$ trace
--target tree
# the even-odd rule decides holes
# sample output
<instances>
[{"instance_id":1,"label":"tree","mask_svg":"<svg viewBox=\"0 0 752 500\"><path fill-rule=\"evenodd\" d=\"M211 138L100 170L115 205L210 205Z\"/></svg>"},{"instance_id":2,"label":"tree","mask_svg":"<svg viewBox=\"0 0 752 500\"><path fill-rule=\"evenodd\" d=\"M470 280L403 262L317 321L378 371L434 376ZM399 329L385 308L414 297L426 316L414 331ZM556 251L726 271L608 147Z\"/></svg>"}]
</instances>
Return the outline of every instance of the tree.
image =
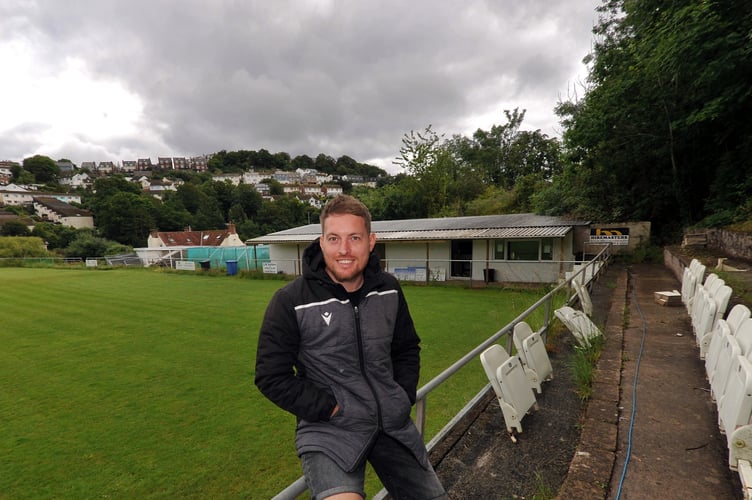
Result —
<instances>
[{"instance_id":1,"label":"tree","mask_svg":"<svg viewBox=\"0 0 752 500\"><path fill-rule=\"evenodd\" d=\"M41 155L37 155L23 159L23 169L33 175L35 179L35 182L42 184L56 184L60 175L60 170L56 162L51 158Z\"/></svg>"},{"instance_id":2,"label":"tree","mask_svg":"<svg viewBox=\"0 0 752 500\"><path fill-rule=\"evenodd\" d=\"M30 236L31 232L26 224L25 224L19 220L9 220L0 227L0 236Z\"/></svg>"},{"instance_id":3,"label":"tree","mask_svg":"<svg viewBox=\"0 0 752 500\"><path fill-rule=\"evenodd\" d=\"M284 197L274 201L264 201L262 206L255 221L261 230L262 234L265 234L286 229L307 223L307 214L305 206L295 198L289 197Z\"/></svg>"},{"instance_id":4,"label":"tree","mask_svg":"<svg viewBox=\"0 0 752 500\"><path fill-rule=\"evenodd\" d=\"M162 202L155 202L155 215L157 228L163 231L181 231L191 225L192 221L192 214L186 210L181 201L173 192L169 192L164 195Z\"/></svg>"},{"instance_id":5,"label":"tree","mask_svg":"<svg viewBox=\"0 0 752 500\"><path fill-rule=\"evenodd\" d=\"M293 170L301 169L305 170L314 169L314 160L307 155L299 155L291 160L291 166Z\"/></svg>"},{"instance_id":6,"label":"tree","mask_svg":"<svg viewBox=\"0 0 752 500\"><path fill-rule=\"evenodd\" d=\"M561 103L556 109L565 128L563 136L567 165L564 174L550 189L568 197L567 207L588 218L650 220L659 239L668 239L684 225L695 223L713 210L734 210L751 194L749 150L752 143L752 126L748 119L752 104L749 82L752 78L752 50L748 38L752 25L749 3L739 0L720 2L701 2L694 0L628 2L621 0L610 0L600 8L604 16L595 30L597 37L592 56L587 93L581 101ZM550 209L557 196L542 195Z\"/></svg>"},{"instance_id":7,"label":"tree","mask_svg":"<svg viewBox=\"0 0 752 500\"><path fill-rule=\"evenodd\" d=\"M120 192L105 199L98 207L96 214L96 225L104 237L126 245L137 247L145 245L150 231L156 227L155 215L156 211L148 195L137 194L126 192Z\"/></svg>"},{"instance_id":8,"label":"tree","mask_svg":"<svg viewBox=\"0 0 752 500\"><path fill-rule=\"evenodd\" d=\"M262 205L263 200L261 194L252 186L245 184L239 184L235 190L233 198L233 202L241 207L247 218L252 218L256 216Z\"/></svg>"},{"instance_id":9,"label":"tree","mask_svg":"<svg viewBox=\"0 0 752 500\"><path fill-rule=\"evenodd\" d=\"M320 172L328 174L333 174L335 171L335 167L336 163L335 159L330 156L321 153L314 159L314 168Z\"/></svg>"},{"instance_id":10,"label":"tree","mask_svg":"<svg viewBox=\"0 0 752 500\"><path fill-rule=\"evenodd\" d=\"M72 227L58 224L54 224L46 222L41 222L35 224L31 234L33 236L38 237L44 241L49 250L53 250L62 249L68 246L77 236L78 230Z\"/></svg>"}]
</instances>

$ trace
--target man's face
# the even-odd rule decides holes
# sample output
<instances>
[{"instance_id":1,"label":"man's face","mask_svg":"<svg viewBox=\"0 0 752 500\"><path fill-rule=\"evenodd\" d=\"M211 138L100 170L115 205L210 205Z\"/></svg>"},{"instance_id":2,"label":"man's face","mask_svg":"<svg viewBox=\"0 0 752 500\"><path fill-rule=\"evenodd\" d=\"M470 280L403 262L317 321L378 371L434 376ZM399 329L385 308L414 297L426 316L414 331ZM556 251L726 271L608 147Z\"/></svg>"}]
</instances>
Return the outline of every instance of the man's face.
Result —
<instances>
[{"instance_id":1,"label":"man's face","mask_svg":"<svg viewBox=\"0 0 752 500\"><path fill-rule=\"evenodd\" d=\"M335 214L326 218L323 225L323 232L320 241L327 272L334 281L343 285L350 292L358 290L363 283L363 272L367 265L370 253L373 249L375 244L375 235L367 233L364 218L349 214Z\"/></svg>"}]
</instances>

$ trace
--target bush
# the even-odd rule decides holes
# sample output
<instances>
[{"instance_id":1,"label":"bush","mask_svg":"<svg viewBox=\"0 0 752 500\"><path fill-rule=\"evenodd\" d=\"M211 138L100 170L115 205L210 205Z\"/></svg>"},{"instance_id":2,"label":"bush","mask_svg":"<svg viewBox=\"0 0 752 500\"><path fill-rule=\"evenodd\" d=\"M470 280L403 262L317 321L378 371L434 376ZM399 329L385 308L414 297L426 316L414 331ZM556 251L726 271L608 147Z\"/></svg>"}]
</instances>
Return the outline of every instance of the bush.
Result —
<instances>
[{"instance_id":1,"label":"bush","mask_svg":"<svg viewBox=\"0 0 752 500\"><path fill-rule=\"evenodd\" d=\"M44 242L41 238L35 237L9 236L7 237L0 237L0 258L13 258L36 257L45 257L49 255L45 247Z\"/></svg>"}]
</instances>

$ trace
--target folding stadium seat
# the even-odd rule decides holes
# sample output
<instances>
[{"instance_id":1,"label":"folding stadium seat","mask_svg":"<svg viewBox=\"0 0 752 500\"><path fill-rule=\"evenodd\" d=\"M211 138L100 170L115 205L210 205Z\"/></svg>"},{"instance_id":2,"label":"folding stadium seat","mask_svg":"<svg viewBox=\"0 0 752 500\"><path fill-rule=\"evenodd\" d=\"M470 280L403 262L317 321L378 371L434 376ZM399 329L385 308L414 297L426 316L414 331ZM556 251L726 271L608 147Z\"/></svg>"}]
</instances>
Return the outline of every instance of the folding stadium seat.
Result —
<instances>
[{"instance_id":1,"label":"folding stadium seat","mask_svg":"<svg viewBox=\"0 0 752 500\"><path fill-rule=\"evenodd\" d=\"M493 344L480 354L480 359L486 374L493 388L499 402L508 432L512 440L517 442L512 430L516 428L518 433L522 433L521 421L524 416L531 408L538 409L534 393L523 370L522 365L518 357L509 355L503 347L497 344Z\"/></svg>"},{"instance_id":2,"label":"folding stadium seat","mask_svg":"<svg viewBox=\"0 0 752 500\"><path fill-rule=\"evenodd\" d=\"M750 310L746 305L742 304L737 304L732 307L727 316L726 321L731 331L732 335L735 334L741 324L745 319L750 318L752 314Z\"/></svg>"},{"instance_id":3,"label":"folding stadium seat","mask_svg":"<svg viewBox=\"0 0 752 500\"><path fill-rule=\"evenodd\" d=\"M590 345L592 339L603 334L600 330L585 313L567 306L564 306L554 311L555 316L568 328L575 338L578 343L581 347L586 347Z\"/></svg>"},{"instance_id":4,"label":"folding stadium seat","mask_svg":"<svg viewBox=\"0 0 752 500\"><path fill-rule=\"evenodd\" d=\"M553 369L543 340L539 333L533 331L527 323L523 321L514 325L513 333L513 340L532 387L540 394L542 391L541 385L542 381L553 379L552 375Z\"/></svg>"},{"instance_id":5,"label":"folding stadium seat","mask_svg":"<svg viewBox=\"0 0 752 500\"><path fill-rule=\"evenodd\" d=\"M716 303L716 310L714 318L714 321L716 321L724 316L728 307L729 302L733 291L731 287L725 284L718 288L712 295L712 296Z\"/></svg>"},{"instance_id":6,"label":"folding stadium seat","mask_svg":"<svg viewBox=\"0 0 752 500\"><path fill-rule=\"evenodd\" d=\"M710 380L712 373L714 372L719 359L720 354L727 336L732 336L728 325L725 320L720 320L710 335L710 337L705 355L705 366L707 379Z\"/></svg>"},{"instance_id":7,"label":"folding stadium seat","mask_svg":"<svg viewBox=\"0 0 752 500\"><path fill-rule=\"evenodd\" d=\"M689 295L689 299L687 305L687 309L691 312L693 303L695 296L698 291L703 285L704 277L706 266L702 264L694 258L690 267L690 271L693 275L693 280L694 288L688 291Z\"/></svg>"},{"instance_id":8,"label":"folding stadium seat","mask_svg":"<svg viewBox=\"0 0 752 500\"><path fill-rule=\"evenodd\" d=\"M726 320L720 319L722 320L717 321L713 329L702 337L699 345L700 349L700 358L706 360L706 371L708 365L709 357L717 356L723 341L723 335L731 334L730 328Z\"/></svg>"},{"instance_id":9,"label":"folding stadium seat","mask_svg":"<svg viewBox=\"0 0 752 500\"><path fill-rule=\"evenodd\" d=\"M746 318L737 328L736 333L731 333L737 342L741 350L743 356L750 357L752 354L752 318Z\"/></svg>"},{"instance_id":10,"label":"folding stadium seat","mask_svg":"<svg viewBox=\"0 0 752 500\"><path fill-rule=\"evenodd\" d=\"M697 345L699 346L703 337L713 329L717 308L717 304L708 291L701 287L696 295L693 304L691 320L694 332L695 332Z\"/></svg>"},{"instance_id":11,"label":"folding stadium seat","mask_svg":"<svg viewBox=\"0 0 752 500\"><path fill-rule=\"evenodd\" d=\"M696 285L696 275L692 270L695 260L694 258L690 266L684 267L683 273L681 291L682 301L685 305L689 313L690 307L691 299L695 291Z\"/></svg>"},{"instance_id":12,"label":"folding stadium seat","mask_svg":"<svg viewBox=\"0 0 752 500\"><path fill-rule=\"evenodd\" d=\"M588 316L592 317L593 309L593 304L586 286L581 283L577 280L573 280L572 284L579 299L583 312Z\"/></svg>"},{"instance_id":13,"label":"folding stadium seat","mask_svg":"<svg viewBox=\"0 0 752 500\"><path fill-rule=\"evenodd\" d=\"M750 424L752 415L752 364L745 356L737 356L730 367L728 379L723 394L717 399L719 426L720 430L726 433L729 447L733 446L730 440L733 433L738 427Z\"/></svg>"},{"instance_id":14,"label":"folding stadium seat","mask_svg":"<svg viewBox=\"0 0 752 500\"><path fill-rule=\"evenodd\" d=\"M734 336L729 335L725 335L715 366L709 376L711 393L711 397L717 401L722 397L729 377L731 367L737 357L742 356L741 349Z\"/></svg>"}]
</instances>

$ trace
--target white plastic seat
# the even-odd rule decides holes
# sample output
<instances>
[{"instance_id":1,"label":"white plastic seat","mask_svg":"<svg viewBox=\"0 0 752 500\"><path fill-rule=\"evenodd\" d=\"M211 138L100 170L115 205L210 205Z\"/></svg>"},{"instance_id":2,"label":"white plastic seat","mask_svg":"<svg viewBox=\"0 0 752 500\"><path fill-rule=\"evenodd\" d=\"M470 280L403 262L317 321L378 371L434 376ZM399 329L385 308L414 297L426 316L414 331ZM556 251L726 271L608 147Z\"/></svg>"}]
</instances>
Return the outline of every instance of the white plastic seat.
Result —
<instances>
[{"instance_id":1,"label":"white plastic seat","mask_svg":"<svg viewBox=\"0 0 752 500\"><path fill-rule=\"evenodd\" d=\"M706 290L701 289L694 300L692 322L698 346L702 338L713 329L717 308L717 303Z\"/></svg>"},{"instance_id":2,"label":"white plastic seat","mask_svg":"<svg viewBox=\"0 0 752 500\"><path fill-rule=\"evenodd\" d=\"M694 277L694 289L689 292L690 296L688 304L688 311L692 311L692 304L697 293L699 289L703 287L704 278L706 266L702 264L695 259L691 268L691 272L693 273Z\"/></svg>"},{"instance_id":3,"label":"white plastic seat","mask_svg":"<svg viewBox=\"0 0 752 500\"><path fill-rule=\"evenodd\" d=\"M740 348L743 356L749 357L752 353L752 318L746 318L737 329L736 334L732 334Z\"/></svg>"},{"instance_id":4,"label":"white plastic seat","mask_svg":"<svg viewBox=\"0 0 752 500\"><path fill-rule=\"evenodd\" d=\"M712 294L712 296L716 303L716 310L714 318L714 321L716 321L724 316L728 307L729 302L733 291L731 287L725 284Z\"/></svg>"},{"instance_id":5,"label":"white plastic seat","mask_svg":"<svg viewBox=\"0 0 752 500\"><path fill-rule=\"evenodd\" d=\"M752 416L752 364L745 356L737 356L733 361L730 367L728 379L723 394L717 399L719 426L722 432L726 432L727 438L730 440L733 433L738 427L750 424ZM732 447L732 443L729 440L728 445Z\"/></svg>"},{"instance_id":6,"label":"white plastic seat","mask_svg":"<svg viewBox=\"0 0 752 500\"><path fill-rule=\"evenodd\" d=\"M591 317L593 313L593 304L586 286L581 283L576 279L572 281L572 286L573 286L578 297L583 311L587 316Z\"/></svg>"},{"instance_id":7,"label":"white plastic seat","mask_svg":"<svg viewBox=\"0 0 752 500\"><path fill-rule=\"evenodd\" d=\"M750 318L752 314L750 310L746 305L742 304L737 304L732 307L727 316L726 321L731 331L732 335L735 334L741 324L745 319Z\"/></svg>"},{"instance_id":8,"label":"white plastic seat","mask_svg":"<svg viewBox=\"0 0 752 500\"><path fill-rule=\"evenodd\" d=\"M691 265L684 268L683 273L682 280L681 293L682 301L689 312L689 306L691 297L694 292L696 283L694 274L691 269Z\"/></svg>"},{"instance_id":9,"label":"white plastic seat","mask_svg":"<svg viewBox=\"0 0 752 500\"><path fill-rule=\"evenodd\" d=\"M600 330L585 313L567 306L564 306L554 311L555 316L568 328L575 338L578 343L581 347L586 347L590 345L592 339L603 334Z\"/></svg>"},{"instance_id":10,"label":"white plastic seat","mask_svg":"<svg viewBox=\"0 0 752 500\"><path fill-rule=\"evenodd\" d=\"M709 376L711 393L711 397L717 402L723 395L732 365L737 357L741 356L741 350L734 336L729 335L725 335L721 349L714 369Z\"/></svg>"},{"instance_id":11,"label":"white plastic seat","mask_svg":"<svg viewBox=\"0 0 752 500\"><path fill-rule=\"evenodd\" d=\"M705 355L705 366L707 379L710 380L712 373L715 371L722 348L727 336L731 336L730 330L725 320L720 320L714 329L711 333L707 349Z\"/></svg>"},{"instance_id":12,"label":"white plastic seat","mask_svg":"<svg viewBox=\"0 0 752 500\"><path fill-rule=\"evenodd\" d=\"M700 358L706 360L706 368L708 363L708 357L717 356L722 342L722 336L731 334L730 328L725 320L722 319L717 322L712 330L703 336L699 344L700 350Z\"/></svg>"},{"instance_id":13,"label":"white plastic seat","mask_svg":"<svg viewBox=\"0 0 752 500\"><path fill-rule=\"evenodd\" d=\"M480 359L489 380L494 390L501 408L507 431L514 441L513 427L518 433L522 432L521 420L531 408L537 409L536 398L525 374L521 363L518 357L509 355L503 347L497 344L493 344L480 354Z\"/></svg>"},{"instance_id":14,"label":"white plastic seat","mask_svg":"<svg viewBox=\"0 0 752 500\"><path fill-rule=\"evenodd\" d=\"M534 388L539 394L543 391L541 385L542 381L552 379L553 369L543 340L539 333L533 331L525 321L515 324L513 331L513 337L514 343L524 367L532 388Z\"/></svg>"},{"instance_id":15,"label":"white plastic seat","mask_svg":"<svg viewBox=\"0 0 752 500\"><path fill-rule=\"evenodd\" d=\"M565 327L571 331L575 326L571 319L574 315L575 311L576 310L569 306L562 306L554 311L555 316L563 323Z\"/></svg>"},{"instance_id":16,"label":"white plastic seat","mask_svg":"<svg viewBox=\"0 0 752 500\"><path fill-rule=\"evenodd\" d=\"M709 274L709 279L711 276L715 276L715 278L711 280L706 279L704 286L711 294L711 295L715 295L720 288L726 284L725 281L713 273Z\"/></svg>"}]
</instances>

